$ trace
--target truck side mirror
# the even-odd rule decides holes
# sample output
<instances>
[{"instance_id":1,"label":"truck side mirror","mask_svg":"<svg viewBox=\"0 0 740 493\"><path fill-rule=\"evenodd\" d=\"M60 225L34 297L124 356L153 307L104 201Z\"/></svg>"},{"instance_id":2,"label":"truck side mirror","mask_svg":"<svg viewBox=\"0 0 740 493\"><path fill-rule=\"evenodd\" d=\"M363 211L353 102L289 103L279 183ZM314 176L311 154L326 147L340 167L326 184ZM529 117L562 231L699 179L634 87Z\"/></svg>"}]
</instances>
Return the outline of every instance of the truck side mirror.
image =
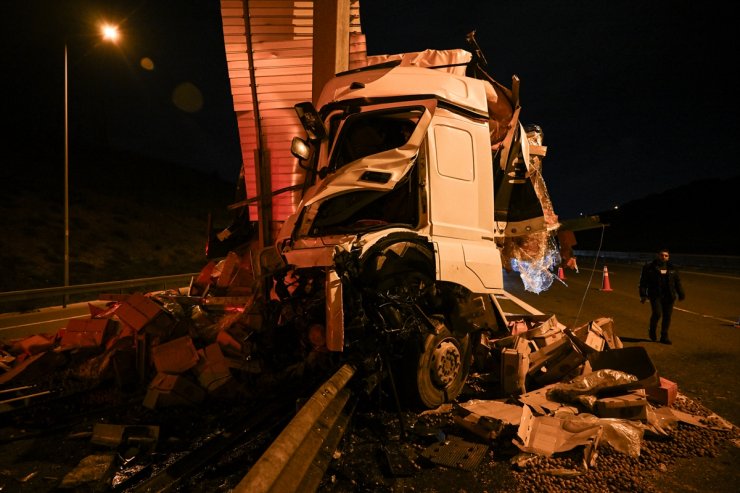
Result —
<instances>
[{"instance_id":1,"label":"truck side mirror","mask_svg":"<svg viewBox=\"0 0 740 493\"><path fill-rule=\"evenodd\" d=\"M291 144L291 153L293 156L302 160L307 160L310 155L310 149L308 143L299 137L293 137Z\"/></svg>"},{"instance_id":2,"label":"truck side mirror","mask_svg":"<svg viewBox=\"0 0 740 493\"><path fill-rule=\"evenodd\" d=\"M311 102L304 102L294 105L294 108L300 120L302 125L307 133L309 140L322 140L327 137L327 133L320 116Z\"/></svg>"}]
</instances>

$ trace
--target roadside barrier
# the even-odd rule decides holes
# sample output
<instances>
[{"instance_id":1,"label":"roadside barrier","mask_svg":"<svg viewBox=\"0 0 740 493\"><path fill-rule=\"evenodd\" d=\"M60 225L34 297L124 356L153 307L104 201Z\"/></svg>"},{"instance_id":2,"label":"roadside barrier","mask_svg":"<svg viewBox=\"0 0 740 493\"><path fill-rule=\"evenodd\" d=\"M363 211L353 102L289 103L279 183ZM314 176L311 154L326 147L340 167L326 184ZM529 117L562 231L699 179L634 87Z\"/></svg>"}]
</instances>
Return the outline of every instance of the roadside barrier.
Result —
<instances>
[{"instance_id":1,"label":"roadside barrier","mask_svg":"<svg viewBox=\"0 0 740 493\"><path fill-rule=\"evenodd\" d=\"M200 273L176 274L175 275L86 284L5 292L0 293L0 313L17 310L6 309L12 301L31 305L35 308L54 306L61 302L65 308L71 295L89 295L83 301L95 300L100 293L106 293L143 288L147 288L151 291L188 285L193 277Z\"/></svg>"}]
</instances>

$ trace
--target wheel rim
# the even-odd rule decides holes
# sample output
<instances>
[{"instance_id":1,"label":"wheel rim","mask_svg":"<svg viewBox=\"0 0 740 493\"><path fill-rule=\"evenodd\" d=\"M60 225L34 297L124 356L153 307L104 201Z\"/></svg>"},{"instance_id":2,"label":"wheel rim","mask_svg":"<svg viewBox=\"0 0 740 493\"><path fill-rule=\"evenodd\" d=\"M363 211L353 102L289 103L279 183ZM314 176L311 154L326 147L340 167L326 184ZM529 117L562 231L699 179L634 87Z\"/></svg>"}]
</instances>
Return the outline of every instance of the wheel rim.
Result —
<instances>
[{"instance_id":1,"label":"wheel rim","mask_svg":"<svg viewBox=\"0 0 740 493\"><path fill-rule=\"evenodd\" d=\"M451 402L460 394L467 378L468 368L467 362L470 352L470 336L460 338L453 335L445 328L441 333L427 335L420 352L416 355L416 387L421 403L428 408L434 408L446 402Z\"/></svg>"},{"instance_id":2,"label":"wheel rim","mask_svg":"<svg viewBox=\"0 0 740 493\"><path fill-rule=\"evenodd\" d=\"M454 343L449 340L442 340L434 349L431 356L430 367L430 372L432 380L435 384L441 387L445 387L451 384L459 374L462 368L462 359L458 348Z\"/></svg>"}]
</instances>

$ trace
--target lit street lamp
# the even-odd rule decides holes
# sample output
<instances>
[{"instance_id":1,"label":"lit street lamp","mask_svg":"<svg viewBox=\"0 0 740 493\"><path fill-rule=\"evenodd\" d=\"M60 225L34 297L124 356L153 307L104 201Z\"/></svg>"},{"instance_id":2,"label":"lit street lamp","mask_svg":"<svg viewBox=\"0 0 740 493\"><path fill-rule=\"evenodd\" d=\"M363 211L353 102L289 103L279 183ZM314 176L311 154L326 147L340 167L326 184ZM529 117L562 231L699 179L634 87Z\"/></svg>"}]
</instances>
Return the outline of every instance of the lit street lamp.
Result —
<instances>
[{"instance_id":1,"label":"lit street lamp","mask_svg":"<svg viewBox=\"0 0 740 493\"><path fill-rule=\"evenodd\" d=\"M69 246L69 136L68 113L68 49L66 41L64 47L64 136L65 140L64 153L64 286L69 287L69 263L70 259ZM117 26L108 24L100 25L101 34L104 40L115 43L119 40L119 32ZM69 296L65 294L63 301L63 306L66 307Z\"/></svg>"}]
</instances>

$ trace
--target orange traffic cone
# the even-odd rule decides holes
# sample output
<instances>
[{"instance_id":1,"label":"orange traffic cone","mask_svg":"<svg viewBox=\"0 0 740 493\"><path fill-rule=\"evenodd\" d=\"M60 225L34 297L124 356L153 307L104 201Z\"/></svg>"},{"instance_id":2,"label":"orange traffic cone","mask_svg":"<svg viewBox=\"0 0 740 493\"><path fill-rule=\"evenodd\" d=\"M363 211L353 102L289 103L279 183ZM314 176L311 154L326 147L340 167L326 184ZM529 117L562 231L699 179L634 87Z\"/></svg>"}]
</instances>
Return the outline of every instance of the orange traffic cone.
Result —
<instances>
[{"instance_id":1,"label":"orange traffic cone","mask_svg":"<svg viewBox=\"0 0 740 493\"><path fill-rule=\"evenodd\" d=\"M564 269L561 267L559 267L558 270L558 278L561 280L566 280L566 277L564 273Z\"/></svg>"},{"instance_id":2,"label":"orange traffic cone","mask_svg":"<svg viewBox=\"0 0 740 493\"><path fill-rule=\"evenodd\" d=\"M609 275L608 270L606 266L604 266L602 284L601 291L612 291L612 290L610 286Z\"/></svg>"}]
</instances>

